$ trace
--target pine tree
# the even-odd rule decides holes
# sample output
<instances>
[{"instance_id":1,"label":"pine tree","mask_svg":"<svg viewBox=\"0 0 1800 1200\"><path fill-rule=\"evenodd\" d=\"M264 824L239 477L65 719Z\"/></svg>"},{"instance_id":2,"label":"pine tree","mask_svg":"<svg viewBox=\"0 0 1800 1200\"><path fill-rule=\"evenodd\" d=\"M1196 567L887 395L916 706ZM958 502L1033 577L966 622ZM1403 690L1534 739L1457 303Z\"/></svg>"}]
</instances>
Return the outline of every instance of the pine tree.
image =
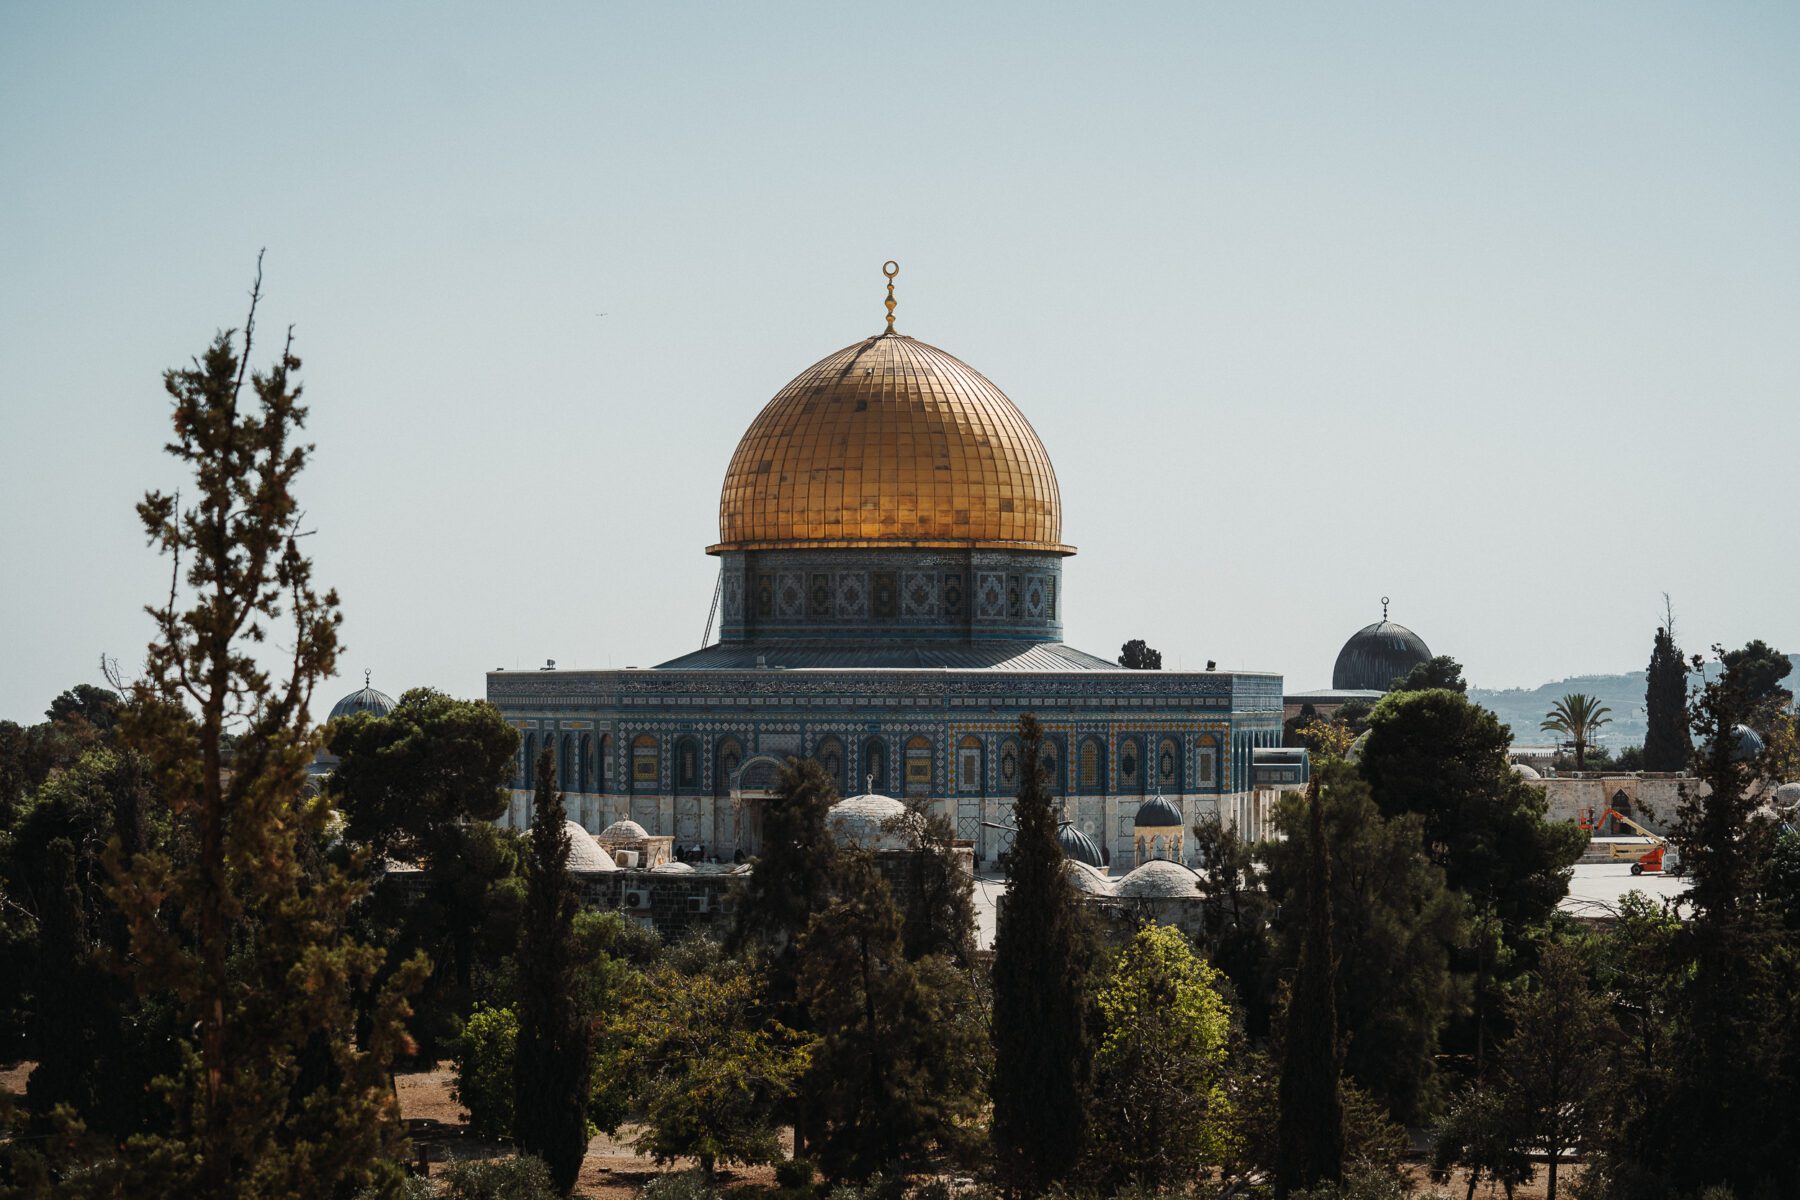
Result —
<instances>
[{"instance_id":1,"label":"pine tree","mask_svg":"<svg viewBox=\"0 0 1800 1200\"><path fill-rule=\"evenodd\" d=\"M803 1088L819 1127L815 1145L821 1165L834 1177L861 1178L948 1144L978 1108L982 1047L978 1026L966 1018L973 1007L972 988L946 957L932 955L915 962L906 958L901 915L887 884L865 852L851 852L844 857L839 898L815 916L800 939L800 995L817 1038Z\"/></svg>"},{"instance_id":2,"label":"pine tree","mask_svg":"<svg viewBox=\"0 0 1800 1200\"><path fill-rule=\"evenodd\" d=\"M194 471L193 490L178 497L152 491L137 508L150 542L171 558L169 593L148 610L157 632L123 720L124 741L145 758L152 791L175 827L170 843L130 857L122 836L108 850L113 898L129 930L131 977L141 994L174 1007L181 1065L168 1079L169 1127L131 1140L94 1173L95 1185L138 1196L218 1197L341 1194L395 1173L402 1132L386 1071L404 1045L405 994L423 978L422 960L377 989L358 1031L357 997L368 999L383 955L347 933L349 915L363 888L321 855L333 814L328 801L308 795L306 769L318 742L308 709L316 685L334 670L340 616L335 593L315 591L293 485L311 450L293 440L305 422L291 337L268 372L249 372L261 264L239 353L232 330L221 333L189 368L164 373L176 433L167 450Z\"/></svg>"},{"instance_id":3,"label":"pine tree","mask_svg":"<svg viewBox=\"0 0 1800 1200\"><path fill-rule=\"evenodd\" d=\"M1341 1179L1344 1145L1336 1003L1336 960L1333 946L1331 868L1317 778L1308 792L1306 923L1299 961L1288 1010L1280 1075L1277 1178L1279 1194Z\"/></svg>"},{"instance_id":4,"label":"pine tree","mask_svg":"<svg viewBox=\"0 0 1800 1200\"><path fill-rule=\"evenodd\" d=\"M536 785L527 869L527 901L517 960L519 1025L515 1056L515 1139L523 1150L544 1160L557 1187L567 1195L578 1176L588 1140L586 1112L591 1055L588 1025L577 1003L579 992L574 924L578 898L568 868L570 845L562 796L557 792L554 756L548 745L540 753L535 769Z\"/></svg>"},{"instance_id":5,"label":"pine tree","mask_svg":"<svg viewBox=\"0 0 1800 1200\"><path fill-rule=\"evenodd\" d=\"M1672 618L1657 629L1653 650L1647 669L1646 698L1647 730L1643 746L1644 768L1649 771L1672 772L1687 769L1693 756L1687 718L1687 668L1681 652L1674 639Z\"/></svg>"},{"instance_id":6,"label":"pine tree","mask_svg":"<svg viewBox=\"0 0 1800 1200\"><path fill-rule=\"evenodd\" d=\"M1501 1056L1499 1090L1518 1155L1540 1147L1548 1150L1546 1200L1556 1200L1561 1154L1571 1150L1583 1155L1601 1126L1605 1083L1618 1032L1610 1013L1610 999L1591 990L1586 977L1587 962L1579 946L1554 942L1544 949L1532 986L1515 997L1510 1005L1515 1034Z\"/></svg>"},{"instance_id":7,"label":"pine tree","mask_svg":"<svg viewBox=\"0 0 1800 1200\"><path fill-rule=\"evenodd\" d=\"M1305 794L1289 794L1278 804L1274 821L1280 837L1262 844L1269 900L1292 919L1277 923L1277 963L1296 971L1309 933L1305 918L1312 878L1310 823L1316 806L1326 830L1338 1022L1344 1044L1343 1072L1385 1105L1396 1120L1412 1123L1432 1108L1436 1058L1440 1036L1457 1006L1458 992L1450 967L1450 949L1464 940L1464 905L1422 850L1421 818L1415 813L1383 818L1354 766L1329 758L1314 762L1320 804L1310 805Z\"/></svg>"},{"instance_id":8,"label":"pine tree","mask_svg":"<svg viewBox=\"0 0 1800 1200\"><path fill-rule=\"evenodd\" d=\"M1007 889L999 910L993 974L994 1071L990 1086L993 1103L992 1135L1002 1180L1012 1194L1034 1196L1066 1177L1081 1157L1087 1141L1086 1092L1092 1056L1087 1031L1092 933L1064 872L1057 814L1039 770L1026 766L1014 808L1015 836L1006 871ZM1039 764L1042 732L1034 714L1020 718L1021 764Z\"/></svg>"}]
</instances>

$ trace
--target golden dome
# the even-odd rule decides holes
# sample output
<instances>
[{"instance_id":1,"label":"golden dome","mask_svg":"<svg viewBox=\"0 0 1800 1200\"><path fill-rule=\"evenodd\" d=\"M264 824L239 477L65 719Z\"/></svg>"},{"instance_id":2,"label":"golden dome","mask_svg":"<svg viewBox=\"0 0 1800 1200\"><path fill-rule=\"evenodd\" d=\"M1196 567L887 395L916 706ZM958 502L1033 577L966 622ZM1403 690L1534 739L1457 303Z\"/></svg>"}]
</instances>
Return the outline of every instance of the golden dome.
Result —
<instances>
[{"instance_id":1,"label":"golden dome","mask_svg":"<svg viewBox=\"0 0 1800 1200\"><path fill-rule=\"evenodd\" d=\"M1069 555L1074 549L1061 544L1060 501L1056 476L1041 441L1017 407L982 374L940 349L891 332L850 345L804 371L775 395L743 435L726 473L720 503L720 542L708 552L803 547L911 547L1032 549Z\"/></svg>"}]
</instances>

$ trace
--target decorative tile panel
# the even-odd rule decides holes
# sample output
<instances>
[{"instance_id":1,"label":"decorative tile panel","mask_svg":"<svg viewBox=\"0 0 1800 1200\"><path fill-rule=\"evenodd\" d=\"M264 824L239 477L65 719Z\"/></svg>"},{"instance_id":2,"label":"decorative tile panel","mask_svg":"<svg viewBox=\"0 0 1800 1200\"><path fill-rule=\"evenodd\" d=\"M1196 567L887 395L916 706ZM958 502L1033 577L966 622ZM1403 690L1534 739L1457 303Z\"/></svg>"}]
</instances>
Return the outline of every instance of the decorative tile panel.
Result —
<instances>
[{"instance_id":1,"label":"decorative tile panel","mask_svg":"<svg viewBox=\"0 0 1800 1200\"><path fill-rule=\"evenodd\" d=\"M937 580L934 574L923 572L904 572L901 581L901 611L904 616L910 618L932 618L938 614L938 601Z\"/></svg>"},{"instance_id":2,"label":"decorative tile panel","mask_svg":"<svg viewBox=\"0 0 1800 1200\"><path fill-rule=\"evenodd\" d=\"M868 615L868 582L866 574L861 572L846 572L836 575L837 597L837 614L842 619L866 619Z\"/></svg>"},{"instance_id":3,"label":"decorative tile panel","mask_svg":"<svg viewBox=\"0 0 1800 1200\"><path fill-rule=\"evenodd\" d=\"M783 618L793 619L804 616L805 608L805 587L804 578L799 572L783 572L777 576L777 614Z\"/></svg>"},{"instance_id":4,"label":"decorative tile panel","mask_svg":"<svg viewBox=\"0 0 1800 1200\"><path fill-rule=\"evenodd\" d=\"M995 620L1003 619L1007 616L1006 597L1006 576L1001 572L982 572L977 575L977 614L980 619Z\"/></svg>"}]
</instances>

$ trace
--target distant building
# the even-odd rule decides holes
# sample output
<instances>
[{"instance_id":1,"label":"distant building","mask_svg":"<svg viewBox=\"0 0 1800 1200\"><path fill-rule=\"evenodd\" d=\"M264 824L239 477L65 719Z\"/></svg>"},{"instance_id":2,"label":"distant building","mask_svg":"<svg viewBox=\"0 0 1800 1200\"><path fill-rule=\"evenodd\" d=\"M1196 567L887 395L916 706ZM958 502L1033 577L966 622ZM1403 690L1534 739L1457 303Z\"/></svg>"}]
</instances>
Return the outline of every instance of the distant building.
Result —
<instances>
[{"instance_id":1,"label":"distant building","mask_svg":"<svg viewBox=\"0 0 1800 1200\"><path fill-rule=\"evenodd\" d=\"M1035 712L1046 730L1042 767L1071 827L1121 864L1134 859L1134 813L1158 789L1187 828L1206 812L1259 837L1278 791L1307 781L1305 756L1258 760L1281 745L1282 680L1270 672L1132 671L1063 643L1064 561L1076 551L1062 541L1060 489L1047 451L1023 414L992 382L955 356L892 330L887 330L830 354L785 385L750 424L726 470L719 507L718 642L646 670L491 672L486 693L523 735L510 825L527 823L529 766L542 746L554 748L571 818L592 831L625 819L723 862L759 851L762 805L789 755L815 758L845 794L886 792L940 811L985 861L1004 850L1022 770L1018 716Z\"/></svg>"},{"instance_id":2,"label":"distant building","mask_svg":"<svg viewBox=\"0 0 1800 1200\"><path fill-rule=\"evenodd\" d=\"M1394 680L1409 674L1414 667L1431 661L1433 654L1421 637L1411 630L1388 619L1388 598L1382 597L1382 619L1360 629L1347 640L1335 660L1331 688L1289 693L1284 696L1284 721L1300 717L1310 708L1312 714L1328 720L1341 706L1352 701L1375 702L1390 689Z\"/></svg>"}]
</instances>

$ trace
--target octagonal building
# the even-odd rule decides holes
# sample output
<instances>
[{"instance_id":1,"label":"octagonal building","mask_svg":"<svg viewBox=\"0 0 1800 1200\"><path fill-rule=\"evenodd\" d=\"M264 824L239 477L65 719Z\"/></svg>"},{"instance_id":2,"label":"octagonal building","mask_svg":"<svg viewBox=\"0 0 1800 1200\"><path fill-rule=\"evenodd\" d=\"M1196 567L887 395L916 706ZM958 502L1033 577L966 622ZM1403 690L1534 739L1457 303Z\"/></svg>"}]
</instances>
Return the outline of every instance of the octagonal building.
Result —
<instances>
[{"instance_id":1,"label":"octagonal building","mask_svg":"<svg viewBox=\"0 0 1800 1200\"><path fill-rule=\"evenodd\" d=\"M554 747L571 817L592 832L626 819L717 859L755 856L761 844L760 808L787 756L816 758L846 796L877 792L927 802L951 819L982 860L1002 851L1021 774L1018 716L1033 711L1046 730L1045 769L1072 828L1108 848L1115 867L1133 865L1133 815L1158 788L1190 824L1210 811L1258 837L1277 791L1306 782L1305 757L1281 751L1282 679L1262 672L1132 671L1063 643L1064 563L1076 550L1062 541L1062 500L1048 451L1020 409L979 371L941 349L895 332L889 328L828 355L783 386L750 423L724 473L717 540L719 641L646 670L492 672L487 695L522 732L511 826L529 822L529 767L544 744Z\"/></svg>"}]
</instances>

